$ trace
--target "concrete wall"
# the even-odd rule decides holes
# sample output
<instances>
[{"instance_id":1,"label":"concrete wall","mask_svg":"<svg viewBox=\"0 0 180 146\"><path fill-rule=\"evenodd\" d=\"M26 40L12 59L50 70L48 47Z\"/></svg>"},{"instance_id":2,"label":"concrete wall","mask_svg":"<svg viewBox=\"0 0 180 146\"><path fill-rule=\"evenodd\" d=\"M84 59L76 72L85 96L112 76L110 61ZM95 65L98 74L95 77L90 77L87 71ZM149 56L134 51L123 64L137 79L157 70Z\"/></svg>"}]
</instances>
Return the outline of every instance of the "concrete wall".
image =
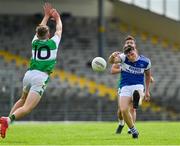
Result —
<instances>
[{"instance_id":1,"label":"concrete wall","mask_svg":"<svg viewBox=\"0 0 180 146\"><path fill-rule=\"evenodd\" d=\"M162 37L163 38L168 38L170 41L175 42L180 42L180 22L179 22L172 20L160 15L154 14L151 12L147 10L142 9L135 6L130 5L120 2L115 2L115 4L114 15L118 16L122 21L126 23L136 27L141 30L143 30L152 34L154 34Z\"/></svg>"},{"instance_id":2,"label":"concrete wall","mask_svg":"<svg viewBox=\"0 0 180 146\"><path fill-rule=\"evenodd\" d=\"M96 0L48 0L48 2L51 2L55 8L59 10L61 12L70 12L74 15L77 16L96 17L97 17L98 13L98 1ZM0 13L3 14L32 14L40 12L42 12L42 6L44 2L41 0L0 0ZM112 3L107 0L104 0L105 4L105 16L107 17L111 15L112 13Z\"/></svg>"}]
</instances>

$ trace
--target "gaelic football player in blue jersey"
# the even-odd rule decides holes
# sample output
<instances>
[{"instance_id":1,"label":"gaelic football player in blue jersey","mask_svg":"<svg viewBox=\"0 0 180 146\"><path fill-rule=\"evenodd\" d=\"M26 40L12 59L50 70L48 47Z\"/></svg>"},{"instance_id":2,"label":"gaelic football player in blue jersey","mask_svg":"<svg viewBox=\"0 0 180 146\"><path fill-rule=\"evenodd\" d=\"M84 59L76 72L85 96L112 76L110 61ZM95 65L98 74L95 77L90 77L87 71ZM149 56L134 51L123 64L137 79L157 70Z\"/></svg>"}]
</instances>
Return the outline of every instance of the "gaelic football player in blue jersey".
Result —
<instances>
[{"instance_id":1,"label":"gaelic football player in blue jersey","mask_svg":"<svg viewBox=\"0 0 180 146\"><path fill-rule=\"evenodd\" d=\"M120 110L120 108L118 108L117 115L119 122L118 128L116 130L116 134L121 134L122 130L124 126L124 120L122 114ZM117 64L112 64L111 69L111 74L117 74L121 73L121 64L119 63ZM132 107L134 106L131 104L130 112L134 123L135 123L136 119L136 109ZM151 75L151 83L155 82L154 81L153 77ZM128 134L131 134L131 132L129 128L128 130ZM119 83L121 79L119 78L118 84ZM120 52L116 52L120 54L122 53Z\"/></svg>"},{"instance_id":2,"label":"gaelic football player in blue jersey","mask_svg":"<svg viewBox=\"0 0 180 146\"><path fill-rule=\"evenodd\" d=\"M109 63L114 64L121 64L121 72L120 76L121 80L119 84L119 93L118 91L119 96L118 105L121 112L124 120L128 126L132 134L133 139L134 138L138 138L139 133L135 127L135 124L133 120L132 115L130 112L131 106L132 105L134 109L137 109L139 105L142 101L145 96L145 98L146 102L150 100L150 95L149 91L151 78L151 63L150 59L138 54L136 47L135 39L131 36L128 36L125 40L125 44L123 49L123 53L121 55L119 52L115 52L110 55L109 59ZM144 80L145 77L145 82Z\"/></svg>"}]
</instances>

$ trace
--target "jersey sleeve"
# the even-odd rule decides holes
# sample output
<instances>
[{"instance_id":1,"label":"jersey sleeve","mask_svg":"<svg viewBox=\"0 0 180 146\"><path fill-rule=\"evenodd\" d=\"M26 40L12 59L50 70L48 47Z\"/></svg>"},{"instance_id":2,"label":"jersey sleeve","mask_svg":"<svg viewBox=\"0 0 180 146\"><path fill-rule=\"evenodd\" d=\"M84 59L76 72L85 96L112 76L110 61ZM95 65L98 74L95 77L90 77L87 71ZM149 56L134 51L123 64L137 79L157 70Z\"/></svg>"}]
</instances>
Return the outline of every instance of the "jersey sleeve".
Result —
<instances>
[{"instance_id":1,"label":"jersey sleeve","mask_svg":"<svg viewBox=\"0 0 180 146\"><path fill-rule=\"evenodd\" d=\"M152 61L148 60L148 64L146 68L145 69L145 70L149 70L151 67L151 62Z\"/></svg>"},{"instance_id":2,"label":"jersey sleeve","mask_svg":"<svg viewBox=\"0 0 180 146\"><path fill-rule=\"evenodd\" d=\"M37 36L36 34L32 40L32 43L39 38Z\"/></svg>"},{"instance_id":3,"label":"jersey sleeve","mask_svg":"<svg viewBox=\"0 0 180 146\"><path fill-rule=\"evenodd\" d=\"M125 60L125 56L126 57L124 53L123 53L118 56L120 57L122 64Z\"/></svg>"},{"instance_id":4,"label":"jersey sleeve","mask_svg":"<svg viewBox=\"0 0 180 146\"><path fill-rule=\"evenodd\" d=\"M56 44L57 49L58 48L61 38L57 35L55 35L50 39L53 40Z\"/></svg>"}]
</instances>

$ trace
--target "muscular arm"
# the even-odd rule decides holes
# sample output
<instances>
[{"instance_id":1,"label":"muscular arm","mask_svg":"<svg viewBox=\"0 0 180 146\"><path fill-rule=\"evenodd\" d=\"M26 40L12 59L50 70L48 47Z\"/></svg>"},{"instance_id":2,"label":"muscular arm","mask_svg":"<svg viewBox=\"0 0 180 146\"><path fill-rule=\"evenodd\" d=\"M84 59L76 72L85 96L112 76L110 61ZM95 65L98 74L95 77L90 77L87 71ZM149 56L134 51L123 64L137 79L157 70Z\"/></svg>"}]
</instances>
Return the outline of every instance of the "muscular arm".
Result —
<instances>
[{"instance_id":1,"label":"muscular arm","mask_svg":"<svg viewBox=\"0 0 180 146\"><path fill-rule=\"evenodd\" d=\"M61 37L62 31L62 22L60 18L60 15L57 19L56 17L56 30L55 35L56 35L60 37Z\"/></svg>"},{"instance_id":2,"label":"muscular arm","mask_svg":"<svg viewBox=\"0 0 180 146\"><path fill-rule=\"evenodd\" d=\"M50 16L44 16L40 24L38 25L46 25L48 21L49 17Z\"/></svg>"},{"instance_id":3,"label":"muscular arm","mask_svg":"<svg viewBox=\"0 0 180 146\"><path fill-rule=\"evenodd\" d=\"M43 5L44 12L44 16L40 24L41 25L46 25L51 14L53 10L51 4L47 3L45 3L44 7Z\"/></svg>"},{"instance_id":4,"label":"muscular arm","mask_svg":"<svg viewBox=\"0 0 180 146\"><path fill-rule=\"evenodd\" d=\"M56 35L60 38L61 38L62 30L62 23L60 15L55 8L52 13L52 16L53 18L56 22L56 28L55 35Z\"/></svg>"},{"instance_id":5,"label":"muscular arm","mask_svg":"<svg viewBox=\"0 0 180 146\"><path fill-rule=\"evenodd\" d=\"M44 16L40 24L38 25L46 25L48 21L53 9L52 8L51 4L47 3L45 3L43 7L44 12ZM32 42L37 39L38 39L37 34L37 32L32 40Z\"/></svg>"},{"instance_id":6,"label":"muscular arm","mask_svg":"<svg viewBox=\"0 0 180 146\"><path fill-rule=\"evenodd\" d=\"M113 64L111 68L111 74L116 74L121 72L121 69L120 64Z\"/></svg>"},{"instance_id":7,"label":"muscular arm","mask_svg":"<svg viewBox=\"0 0 180 146\"><path fill-rule=\"evenodd\" d=\"M146 71L145 72L145 95L146 97L150 96L149 93L150 89L151 75L151 69L150 69Z\"/></svg>"}]
</instances>

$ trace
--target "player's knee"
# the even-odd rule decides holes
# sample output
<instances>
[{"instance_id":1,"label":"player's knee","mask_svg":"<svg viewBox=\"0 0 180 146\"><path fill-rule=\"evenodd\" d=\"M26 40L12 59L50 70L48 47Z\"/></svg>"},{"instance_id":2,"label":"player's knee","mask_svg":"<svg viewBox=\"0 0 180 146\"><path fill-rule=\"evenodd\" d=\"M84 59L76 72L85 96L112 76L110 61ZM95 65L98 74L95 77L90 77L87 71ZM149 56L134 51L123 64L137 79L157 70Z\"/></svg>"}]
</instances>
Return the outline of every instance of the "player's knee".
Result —
<instances>
[{"instance_id":1,"label":"player's knee","mask_svg":"<svg viewBox=\"0 0 180 146\"><path fill-rule=\"evenodd\" d=\"M27 93L25 93L23 92L20 99L25 102L25 101L27 97Z\"/></svg>"},{"instance_id":2,"label":"player's knee","mask_svg":"<svg viewBox=\"0 0 180 146\"><path fill-rule=\"evenodd\" d=\"M136 111L136 109L134 108L130 108L130 112L135 113Z\"/></svg>"},{"instance_id":3,"label":"player's knee","mask_svg":"<svg viewBox=\"0 0 180 146\"><path fill-rule=\"evenodd\" d=\"M26 98L21 97L20 99L21 103L23 103L24 104L26 100Z\"/></svg>"},{"instance_id":4,"label":"player's knee","mask_svg":"<svg viewBox=\"0 0 180 146\"><path fill-rule=\"evenodd\" d=\"M121 112L124 113L128 112L128 107L121 107Z\"/></svg>"}]
</instances>

